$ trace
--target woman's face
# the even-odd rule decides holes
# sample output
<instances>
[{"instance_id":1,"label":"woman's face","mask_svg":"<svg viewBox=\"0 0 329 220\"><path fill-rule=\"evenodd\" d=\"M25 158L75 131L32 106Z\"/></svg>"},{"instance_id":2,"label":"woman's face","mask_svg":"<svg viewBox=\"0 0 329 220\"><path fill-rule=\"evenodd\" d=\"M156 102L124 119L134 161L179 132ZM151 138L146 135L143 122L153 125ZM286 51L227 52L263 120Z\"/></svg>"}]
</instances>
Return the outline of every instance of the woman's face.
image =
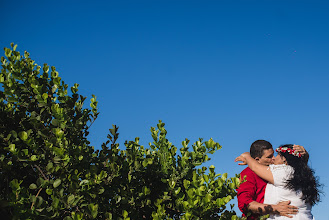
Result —
<instances>
[{"instance_id":1,"label":"woman's face","mask_svg":"<svg viewBox=\"0 0 329 220\"><path fill-rule=\"evenodd\" d=\"M287 164L286 161L285 157L284 157L279 154L276 154L278 155L274 157L273 160L274 164L276 165L283 164Z\"/></svg>"}]
</instances>

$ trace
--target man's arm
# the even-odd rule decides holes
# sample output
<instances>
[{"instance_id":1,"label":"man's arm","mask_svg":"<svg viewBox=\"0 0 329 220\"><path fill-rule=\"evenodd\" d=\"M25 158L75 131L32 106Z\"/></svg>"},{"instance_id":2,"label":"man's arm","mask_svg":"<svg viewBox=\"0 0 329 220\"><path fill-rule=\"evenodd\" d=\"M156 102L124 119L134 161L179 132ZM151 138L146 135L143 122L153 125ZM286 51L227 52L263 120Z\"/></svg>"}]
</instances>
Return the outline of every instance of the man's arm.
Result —
<instances>
[{"instance_id":1,"label":"man's arm","mask_svg":"<svg viewBox=\"0 0 329 220\"><path fill-rule=\"evenodd\" d=\"M281 216L285 216L290 218L294 217L290 215L292 215L296 214L298 212L298 208L294 206L289 205L290 203L290 201L285 201L277 203L279 204L274 205L264 204L254 201L250 203L249 202L248 211L249 209L252 213L256 213L262 215L273 214L277 214Z\"/></svg>"},{"instance_id":2,"label":"man's arm","mask_svg":"<svg viewBox=\"0 0 329 220\"><path fill-rule=\"evenodd\" d=\"M291 218L291 214L295 214L298 212L298 208L294 206L289 205L291 201L287 201L281 202L275 205L264 204L256 202L253 197L256 193L256 187L255 189L256 184L255 180L252 175L246 175L243 171L241 174L241 179L245 179L246 181L242 183L237 191L238 191L237 197L238 199L238 206L242 213L246 215L250 212L254 214L264 215L269 214L277 214L283 216L285 216Z\"/></svg>"},{"instance_id":3,"label":"man's arm","mask_svg":"<svg viewBox=\"0 0 329 220\"><path fill-rule=\"evenodd\" d=\"M248 207L250 203L254 201L254 198L256 194L256 181L253 175L248 173L248 171L247 170L243 170L240 175L241 182L242 182L237 190L238 208L239 206L240 211L246 215L248 214Z\"/></svg>"},{"instance_id":4,"label":"man's arm","mask_svg":"<svg viewBox=\"0 0 329 220\"><path fill-rule=\"evenodd\" d=\"M240 175L241 183L238 189L237 190L238 206L241 212L246 215L249 213L248 207L250 203L254 201L256 198L256 189L257 191L255 175L253 172L252 174L250 169L246 169L242 171Z\"/></svg>"}]
</instances>

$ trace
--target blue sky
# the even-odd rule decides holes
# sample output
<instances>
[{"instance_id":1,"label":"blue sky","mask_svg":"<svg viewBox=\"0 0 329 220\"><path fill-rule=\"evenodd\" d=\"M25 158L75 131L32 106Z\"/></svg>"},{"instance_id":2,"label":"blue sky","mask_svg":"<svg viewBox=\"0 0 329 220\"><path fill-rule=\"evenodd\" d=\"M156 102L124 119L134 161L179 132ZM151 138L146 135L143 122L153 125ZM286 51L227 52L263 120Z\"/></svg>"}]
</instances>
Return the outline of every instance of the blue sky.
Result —
<instances>
[{"instance_id":1,"label":"blue sky","mask_svg":"<svg viewBox=\"0 0 329 220\"><path fill-rule=\"evenodd\" d=\"M206 139L213 138L224 147L214 154L210 163L215 165L218 173L227 172L231 177L243 169L234 162L234 158L241 153L248 150L253 140L268 139L274 146L290 143L304 145L310 153L310 163L321 183L325 184L322 202L312 209L316 219L329 219L327 213L329 201L329 176L325 166L329 153L329 63L329 3L325 1L282 1L278 0L248 1L100 1L4 1L0 3L1 34L0 45L7 48L11 42L18 44L18 51L27 50L38 64L47 63L56 67L64 81L70 85L80 83L80 93L91 98L91 94L95 94L99 102L100 116L91 129L90 141L97 148L104 142L109 128L114 124L119 125L120 143L140 136L142 144L147 145L151 140L149 129L160 120L165 121L169 140L177 146L186 138L194 142L200 137Z\"/></svg>"}]
</instances>

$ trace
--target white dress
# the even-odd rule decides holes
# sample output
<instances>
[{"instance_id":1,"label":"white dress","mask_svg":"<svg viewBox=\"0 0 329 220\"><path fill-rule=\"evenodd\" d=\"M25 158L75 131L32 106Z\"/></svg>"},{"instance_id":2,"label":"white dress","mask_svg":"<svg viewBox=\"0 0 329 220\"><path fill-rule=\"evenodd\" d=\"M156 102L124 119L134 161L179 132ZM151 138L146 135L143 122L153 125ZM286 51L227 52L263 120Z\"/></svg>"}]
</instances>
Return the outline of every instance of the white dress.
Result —
<instances>
[{"instance_id":1,"label":"white dress","mask_svg":"<svg viewBox=\"0 0 329 220\"><path fill-rule=\"evenodd\" d=\"M283 164L278 165L270 165L269 168L273 174L274 184L268 183L266 187L264 199L264 204L276 204L282 201L286 201L288 200L292 202L289 204L298 207L298 212L296 215L292 215L294 218L289 218L284 216L274 215L270 215L269 219L284 220L282 219L306 220L310 220L314 219L311 213L311 208L310 204L306 204L301 198L302 196L302 192L296 192L292 190L286 188L287 180L294 174L294 170L291 166Z\"/></svg>"}]
</instances>

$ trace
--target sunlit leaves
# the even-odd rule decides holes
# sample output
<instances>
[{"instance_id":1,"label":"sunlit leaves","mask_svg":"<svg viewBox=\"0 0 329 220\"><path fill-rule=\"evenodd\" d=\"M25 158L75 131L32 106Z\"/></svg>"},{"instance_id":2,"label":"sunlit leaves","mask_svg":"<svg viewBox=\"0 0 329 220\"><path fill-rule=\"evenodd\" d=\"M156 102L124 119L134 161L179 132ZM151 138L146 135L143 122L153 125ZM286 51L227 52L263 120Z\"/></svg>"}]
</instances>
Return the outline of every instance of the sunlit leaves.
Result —
<instances>
[{"instance_id":1,"label":"sunlit leaves","mask_svg":"<svg viewBox=\"0 0 329 220\"><path fill-rule=\"evenodd\" d=\"M178 148L167 139L167 131L163 122L159 121L156 127L151 128L152 141L147 148L141 145L139 138L125 142L124 146L118 147L118 127L114 125L109 129L108 140L95 150L87 138L90 127L98 116L98 102L93 94L88 107L83 108L86 97L78 94L78 84L69 87L62 79L55 67L45 64L41 67L31 59L29 53L25 51L23 57L16 49L16 45L12 44L10 48L5 48L5 57L1 58L2 68L0 74L0 82L2 86L0 93L0 138L3 146L0 150L0 179L4 184L0 184L1 204L6 203L6 212L12 214L6 219L64 219L68 220L99 219L186 219L234 219L235 211L227 210L225 205L236 195L235 189L240 183L238 177L228 178L227 174L215 174L215 166L199 167L209 160L209 156L222 147L212 139L206 141L199 139L191 145L186 138Z\"/></svg>"}]
</instances>

